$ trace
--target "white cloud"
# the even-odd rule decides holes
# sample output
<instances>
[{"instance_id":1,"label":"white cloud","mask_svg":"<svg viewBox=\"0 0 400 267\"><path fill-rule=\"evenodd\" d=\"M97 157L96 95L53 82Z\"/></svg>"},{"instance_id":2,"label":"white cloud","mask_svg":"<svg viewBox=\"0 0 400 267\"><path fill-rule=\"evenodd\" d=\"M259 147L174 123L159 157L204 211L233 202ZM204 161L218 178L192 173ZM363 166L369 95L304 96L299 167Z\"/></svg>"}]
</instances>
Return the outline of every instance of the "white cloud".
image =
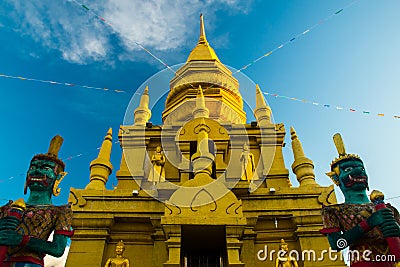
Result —
<instances>
[{"instance_id":1,"label":"white cloud","mask_svg":"<svg viewBox=\"0 0 400 267\"><path fill-rule=\"evenodd\" d=\"M29 36L46 48L58 50L62 58L71 62L83 64L91 62L119 58L137 60L136 56L119 56L122 54L133 53L140 48L135 43L139 43L152 50L165 51L185 46L187 39L198 34L198 15L205 11L206 19L212 19L217 11L221 10L245 12L249 1L233 0L177 0L173 1L167 0L149 0L145 1L117 0L99 0L86 4L90 8L89 12L80 6L73 0L66 1L16 0L7 0L14 8L10 14L16 23L20 25L21 33ZM111 28L99 20L92 11L103 17L114 26Z\"/></svg>"}]
</instances>

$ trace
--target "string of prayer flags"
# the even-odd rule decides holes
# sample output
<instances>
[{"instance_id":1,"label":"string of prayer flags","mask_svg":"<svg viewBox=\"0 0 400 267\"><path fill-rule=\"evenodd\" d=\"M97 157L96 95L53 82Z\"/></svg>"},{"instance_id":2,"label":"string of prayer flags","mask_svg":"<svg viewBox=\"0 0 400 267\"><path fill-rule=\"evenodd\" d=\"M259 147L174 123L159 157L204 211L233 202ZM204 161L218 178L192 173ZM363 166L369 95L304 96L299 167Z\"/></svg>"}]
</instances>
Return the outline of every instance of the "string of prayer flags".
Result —
<instances>
[{"instance_id":1,"label":"string of prayer flags","mask_svg":"<svg viewBox=\"0 0 400 267\"><path fill-rule=\"evenodd\" d=\"M8 181L13 180L17 175L13 176L10 176L8 179L0 180L0 184L1 183ZM26 173L21 173L17 176L21 177L26 176Z\"/></svg>"},{"instance_id":2,"label":"string of prayer flags","mask_svg":"<svg viewBox=\"0 0 400 267\"><path fill-rule=\"evenodd\" d=\"M305 30L301 33L291 38L274 49L266 53L258 58L247 64L238 70L232 73L235 74L242 71L246 69L260 60L268 56L269 56L277 50L282 48L288 44L292 42L298 38L306 34L316 27L325 22L329 20L334 16L338 14L360 0L355 0L345 7L337 11L333 14L321 20L316 24L309 28ZM178 74L174 71L171 67L158 57L149 50L139 43L129 38L126 39L132 42L159 62L171 71L176 75ZM111 23L93 11L86 5L81 3L76 0L70 0L75 3L100 20L109 26L115 31L115 27ZM194 88L194 87L190 82L189 84ZM181 77L183 80L185 79Z\"/></svg>"},{"instance_id":3,"label":"string of prayer flags","mask_svg":"<svg viewBox=\"0 0 400 267\"><path fill-rule=\"evenodd\" d=\"M287 99L304 103L306 103L318 106L320 105L320 103L303 99L303 100L297 98L280 95L279 95L275 93L263 92L265 95L274 97L279 98L283 98ZM328 104L323 104L320 106L327 108L334 108L337 110L346 110L350 112L357 112L357 110L353 108L345 108L340 106L336 106ZM372 113L369 111L360 111L361 113L366 115L370 115ZM377 113L376 115L379 117L385 117L385 114L383 113ZM392 117L396 119L400 119L400 115L393 115Z\"/></svg>"},{"instance_id":4,"label":"string of prayer flags","mask_svg":"<svg viewBox=\"0 0 400 267\"><path fill-rule=\"evenodd\" d=\"M338 14L344 10L342 9L338 10L336 13L335 11L335 15Z\"/></svg>"},{"instance_id":5,"label":"string of prayer flags","mask_svg":"<svg viewBox=\"0 0 400 267\"><path fill-rule=\"evenodd\" d=\"M111 22L110 22L93 11L86 5L81 3L76 0L70 0L75 3L84 9L89 13L90 13L95 17L107 25L111 27L111 29L115 30L115 28ZM171 70L175 73L170 67L170 66L163 61L152 53L146 48L142 45L135 41L128 38L128 40L132 41L132 42L147 53L155 59L161 63L166 67Z\"/></svg>"},{"instance_id":6,"label":"string of prayer flags","mask_svg":"<svg viewBox=\"0 0 400 267\"><path fill-rule=\"evenodd\" d=\"M155 55L148 49L138 42L127 37L126 39L129 41L133 43L152 57L159 62L173 73L179 77L183 80L185 80L181 75L177 75L177 73L166 63L161 59ZM94 17L98 19L107 25L113 30L116 32L118 32L111 22L110 22L93 11L88 6L81 3L76 0L71 0L71 2L73 2L78 5L84 9L89 13L91 13ZM190 83L189 84L193 87L191 88L196 88Z\"/></svg>"},{"instance_id":7,"label":"string of prayer flags","mask_svg":"<svg viewBox=\"0 0 400 267\"><path fill-rule=\"evenodd\" d=\"M291 38L287 41L281 44L275 48L249 63L239 69L232 74L235 74L242 71L246 69L260 60L268 56L292 42L298 38L303 36L308 33L315 28L321 25L340 13L354 4L361 0L355 0L349 4L345 7L336 11L335 13L328 16L312 26L301 33Z\"/></svg>"},{"instance_id":8,"label":"string of prayer flags","mask_svg":"<svg viewBox=\"0 0 400 267\"><path fill-rule=\"evenodd\" d=\"M90 152L80 153L73 156L69 156L65 158L62 158L63 161L69 161L75 158L76 158L87 155L91 154L95 151L94 150ZM13 180L15 177L16 176L11 176L6 180ZM17 176L22 176L26 175L26 173L21 173ZM119 141L115 141L114 144L119 144ZM97 147L96 150L100 150L101 148L102 147ZM5 182L5 180L0 180L0 183Z\"/></svg>"},{"instance_id":9,"label":"string of prayer flags","mask_svg":"<svg viewBox=\"0 0 400 267\"><path fill-rule=\"evenodd\" d=\"M59 82L50 80L44 80L32 78L28 78L20 76L14 76L6 74L1 74L0 72L0 77L13 79L17 79L25 81L31 81L44 83L56 85L60 85L72 87L79 87L88 89L92 89L106 91L118 93L126 93L126 91L120 90L114 90L104 87L96 87L92 86L75 84L63 82Z\"/></svg>"},{"instance_id":10,"label":"string of prayer flags","mask_svg":"<svg viewBox=\"0 0 400 267\"><path fill-rule=\"evenodd\" d=\"M68 161L73 159L79 157L93 153L94 149L93 151L87 152L76 154L77 155L67 157L62 159L64 161ZM119 144L119 141L115 141L114 144ZM102 147L97 147L96 150L100 150L101 148Z\"/></svg>"}]
</instances>

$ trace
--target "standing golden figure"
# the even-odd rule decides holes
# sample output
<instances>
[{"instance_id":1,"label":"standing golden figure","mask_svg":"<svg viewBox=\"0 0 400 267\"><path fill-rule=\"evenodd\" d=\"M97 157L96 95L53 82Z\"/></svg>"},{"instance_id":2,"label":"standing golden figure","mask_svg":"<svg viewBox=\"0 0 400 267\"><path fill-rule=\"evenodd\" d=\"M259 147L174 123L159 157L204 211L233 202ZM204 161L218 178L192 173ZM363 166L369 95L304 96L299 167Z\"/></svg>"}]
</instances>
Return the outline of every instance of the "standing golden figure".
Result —
<instances>
[{"instance_id":1,"label":"standing golden figure","mask_svg":"<svg viewBox=\"0 0 400 267\"><path fill-rule=\"evenodd\" d=\"M245 180L250 181L259 179L255 177L253 179L253 175L255 171L255 167L254 156L250 151L249 145L246 142L243 146L243 150L240 157L240 161L242 166L242 173L241 180Z\"/></svg>"},{"instance_id":2,"label":"standing golden figure","mask_svg":"<svg viewBox=\"0 0 400 267\"><path fill-rule=\"evenodd\" d=\"M157 146L155 154L152 156L151 161L153 165L153 167L150 172L148 179L148 181L153 182L153 185L156 185L156 183L161 182L165 182L165 167L164 169L165 162L165 158L163 154L160 146Z\"/></svg>"}]
</instances>

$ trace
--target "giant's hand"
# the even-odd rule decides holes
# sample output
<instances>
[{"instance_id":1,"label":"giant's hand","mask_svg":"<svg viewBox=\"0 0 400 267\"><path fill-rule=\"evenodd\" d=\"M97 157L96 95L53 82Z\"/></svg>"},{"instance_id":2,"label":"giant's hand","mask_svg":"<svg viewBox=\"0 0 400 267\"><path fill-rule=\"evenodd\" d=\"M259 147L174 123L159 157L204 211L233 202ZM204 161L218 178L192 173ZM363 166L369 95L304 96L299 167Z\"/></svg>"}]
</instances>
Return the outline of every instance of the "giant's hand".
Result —
<instances>
[{"instance_id":1,"label":"giant's hand","mask_svg":"<svg viewBox=\"0 0 400 267\"><path fill-rule=\"evenodd\" d=\"M4 230L0 231L0 245L9 246L16 246L20 244L22 240L23 236L17 232L13 230Z\"/></svg>"},{"instance_id":2,"label":"giant's hand","mask_svg":"<svg viewBox=\"0 0 400 267\"><path fill-rule=\"evenodd\" d=\"M67 237L63 235L55 234L54 233L53 240L54 241L47 241L42 239L31 237L25 246L29 249L40 253L47 254L51 255L55 257L60 257L63 255L67 242Z\"/></svg>"},{"instance_id":3,"label":"giant's hand","mask_svg":"<svg viewBox=\"0 0 400 267\"><path fill-rule=\"evenodd\" d=\"M392 211L388 208L384 208L375 212L369 217L364 221L360 222L359 224L352 228L342 233L341 231L333 232L328 234L328 239L331 246L334 250L341 250L354 243L358 241L365 233L369 231L376 226L380 228L384 236L386 235L390 236L398 234L399 229L397 228L399 227L394 219Z\"/></svg>"},{"instance_id":4,"label":"giant's hand","mask_svg":"<svg viewBox=\"0 0 400 267\"><path fill-rule=\"evenodd\" d=\"M391 220L388 220L381 224L379 227L384 237L400 237L400 227L399 225L393 217Z\"/></svg>"},{"instance_id":5,"label":"giant's hand","mask_svg":"<svg viewBox=\"0 0 400 267\"><path fill-rule=\"evenodd\" d=\"M375 226L380 226L384 223L386 222L393 221L394 219L393 212L388 208L384 208L375 212L369 217L366 220L370 228L377 227Z\"/></svg>"},{"instance_id":6,"label":"giant's hand","mask_svg":"<svg viewBox=\"0 0 400 267\"><path fill-rule=\"evenodd\" d=\"M1 219L0 220L0 231L8 229L16 229L20 223L19 220L14 217L5 217Z\"/></svg>"}]
</instances>

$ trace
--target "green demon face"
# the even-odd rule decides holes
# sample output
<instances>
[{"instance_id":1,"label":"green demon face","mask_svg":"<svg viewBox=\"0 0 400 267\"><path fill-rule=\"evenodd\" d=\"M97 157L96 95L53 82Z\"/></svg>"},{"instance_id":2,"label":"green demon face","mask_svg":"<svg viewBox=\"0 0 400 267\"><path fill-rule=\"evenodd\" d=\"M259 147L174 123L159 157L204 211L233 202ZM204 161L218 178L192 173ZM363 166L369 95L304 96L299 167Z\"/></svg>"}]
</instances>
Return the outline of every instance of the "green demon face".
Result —
<instances>
[{"instance_id":1,"label":"green demon face","mask_svg":"<svg viewBox=\"0 0 400 267\"><path fill-rule=\"evenodd\" d=\"M340 175L335 177L339 182L339 186L342 188L350 188L358 190L368 189L368 179L363 163L359 160L352 160L350 159L339 163L339 167Z\"/></svg>"},{"instance_id":2,"label":"green demon face","mask_svg":"<svg viewBox=\"0 0 400 267\"><path fill-rule=\"evenodd\" d=\"M48 160L38 160L31 161L30 167L27 173L26 186L32 191L43 191L48 190L53 188L54 182L57 178L56 167L56 163L52 161Z\"/></svg>"}]
</instances>

